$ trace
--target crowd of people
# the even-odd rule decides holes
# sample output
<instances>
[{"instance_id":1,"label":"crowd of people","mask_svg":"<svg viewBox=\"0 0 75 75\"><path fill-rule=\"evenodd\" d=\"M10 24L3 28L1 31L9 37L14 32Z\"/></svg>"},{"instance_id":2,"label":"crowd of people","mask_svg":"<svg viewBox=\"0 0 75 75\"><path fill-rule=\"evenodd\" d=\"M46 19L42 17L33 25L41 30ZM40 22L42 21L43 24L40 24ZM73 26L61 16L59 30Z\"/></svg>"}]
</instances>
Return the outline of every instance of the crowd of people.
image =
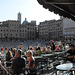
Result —
<instances>
[{"instance_id":1,"label":"crowd of people","mask_svg":"<svg viewBox=\"0 0 75 75\"><path fill-rule=\"evenodd\" d=\"M30 70L29 69L30 72L28 73L31 73L31 68L32 70L35 66L35 61L34 56L40 56L42 54L54 53L56 51L61 51L65 50L67 52L66 57L67 55L66 59L67 57L67 62L73 62L73 58L75 57L75 46L73 44L72 45L70 41L62 43L61 41L55 41L55 43L52 39L50 42L50 44L46 45L46 44L43 46L40 45L42 44L39 44L35 46L28 46L27 50L26 48L25 50L22 43L16 48L9 48L11 49L5 48L4 57L2 61L1 60L1 64L4 65L4 62L6 62L6 66L11 66L11 68L12 70L10 71L16 74L18 74L22 72L23 74L23 70L26 68L29 68ZM2 75L6 75L6 73L7 72L3 71L4 74ZM3 52L3 48L1 48L1 52ZM7 63L9 62L13 62L11 64Z\"/></svg>"}]
</instances>

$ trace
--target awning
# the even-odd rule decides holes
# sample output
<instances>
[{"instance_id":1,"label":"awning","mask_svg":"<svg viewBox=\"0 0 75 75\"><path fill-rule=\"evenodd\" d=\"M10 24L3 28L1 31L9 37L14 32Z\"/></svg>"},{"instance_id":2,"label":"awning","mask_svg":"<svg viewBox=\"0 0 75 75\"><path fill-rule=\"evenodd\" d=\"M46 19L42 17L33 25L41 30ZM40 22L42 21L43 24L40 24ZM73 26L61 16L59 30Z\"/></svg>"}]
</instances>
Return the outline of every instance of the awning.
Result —
<instances>
[{"instance_id":1,"label":"awning","mask_svg":"<svg viewBox=\"0 0 75 75\"><path fill-rule=\"evenodd\" d=\"M49 9L49 11L56 13L54 14L59 14L61 16L69 18L75 21L75 0L36 0L40 3L39 4L43 5L44 8Z\"/></svg>"}]
</instances>

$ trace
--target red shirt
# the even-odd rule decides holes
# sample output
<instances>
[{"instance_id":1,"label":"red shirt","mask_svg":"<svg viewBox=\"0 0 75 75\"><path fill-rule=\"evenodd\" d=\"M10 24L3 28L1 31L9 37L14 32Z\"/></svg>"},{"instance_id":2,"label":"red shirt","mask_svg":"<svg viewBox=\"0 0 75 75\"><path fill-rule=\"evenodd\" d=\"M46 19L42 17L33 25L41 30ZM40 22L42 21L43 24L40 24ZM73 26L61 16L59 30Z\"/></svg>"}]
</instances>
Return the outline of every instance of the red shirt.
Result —
<instances>
[{"instance_id":1,"label":"red shirt","mask_svg":"<svg viewBox=\"0 0 75 75\"><path fill-rule=\"evenodd\" d=\"M34 68L35 64L33 63L31 66L31 61L35 61L34 60L32 56L27 56L28 65L30 68Z\"/></svg>"}]
</instances>

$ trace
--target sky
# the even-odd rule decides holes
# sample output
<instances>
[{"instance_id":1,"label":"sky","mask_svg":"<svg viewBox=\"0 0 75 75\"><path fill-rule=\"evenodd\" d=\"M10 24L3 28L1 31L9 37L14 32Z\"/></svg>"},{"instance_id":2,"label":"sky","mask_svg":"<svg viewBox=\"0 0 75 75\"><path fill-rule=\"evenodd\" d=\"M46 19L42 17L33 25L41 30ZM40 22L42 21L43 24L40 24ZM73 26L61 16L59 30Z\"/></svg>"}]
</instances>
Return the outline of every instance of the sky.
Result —
<instances>
[{"instance_id":1,"label":"sky","mask_svg":"<svg viewBox=\"0 0 75 75\"><path fill-rule=\"evenodd\" d=\"M53 14L55 13L51 12L47 9L43 8L43 6L38 3L37 0L0 0L0 22L8 20L17 20L17 15L20 11L21 15L21 21L22 23L25 19L26 17L27 19L27 21L30 22L33 20L35 20L38 25L40 21L41 22L42 22L46 20L51 20L56 19L57 20L61 17L57 14Z\"/></svg>"}]
</instances>

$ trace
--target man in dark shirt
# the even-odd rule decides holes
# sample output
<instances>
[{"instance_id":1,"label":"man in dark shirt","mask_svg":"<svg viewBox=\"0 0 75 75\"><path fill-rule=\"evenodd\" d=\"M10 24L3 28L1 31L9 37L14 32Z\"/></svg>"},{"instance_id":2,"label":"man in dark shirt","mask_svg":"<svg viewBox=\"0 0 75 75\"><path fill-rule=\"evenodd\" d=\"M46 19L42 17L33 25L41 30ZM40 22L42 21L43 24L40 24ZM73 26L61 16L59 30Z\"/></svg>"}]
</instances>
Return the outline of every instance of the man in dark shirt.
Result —
<instances>
[{"instance_id":1,"label":"man in dark shirt","mask_svg":"<svg viewBox=\"0 0 75 75\"><path fill-rule=\"evenodd\" d=\"M17 57L13 60L12 67L14 74L19 74L23 72L23 68L25 68L25 59L21 58L21 51L17 51L16 56Z\"/></svg>"},{"instance_id":2,"label":"man in dark shirt","mask_svg":"<svg viewBox=\"0 0 75 75\"><path fill-rule=\"evenodd\" d=\"M70 47L72 48L68 51L67 52L67 60L71 62L73 62L75 55L75 46L72 44Z\"/></svg>"}]
</instances>

